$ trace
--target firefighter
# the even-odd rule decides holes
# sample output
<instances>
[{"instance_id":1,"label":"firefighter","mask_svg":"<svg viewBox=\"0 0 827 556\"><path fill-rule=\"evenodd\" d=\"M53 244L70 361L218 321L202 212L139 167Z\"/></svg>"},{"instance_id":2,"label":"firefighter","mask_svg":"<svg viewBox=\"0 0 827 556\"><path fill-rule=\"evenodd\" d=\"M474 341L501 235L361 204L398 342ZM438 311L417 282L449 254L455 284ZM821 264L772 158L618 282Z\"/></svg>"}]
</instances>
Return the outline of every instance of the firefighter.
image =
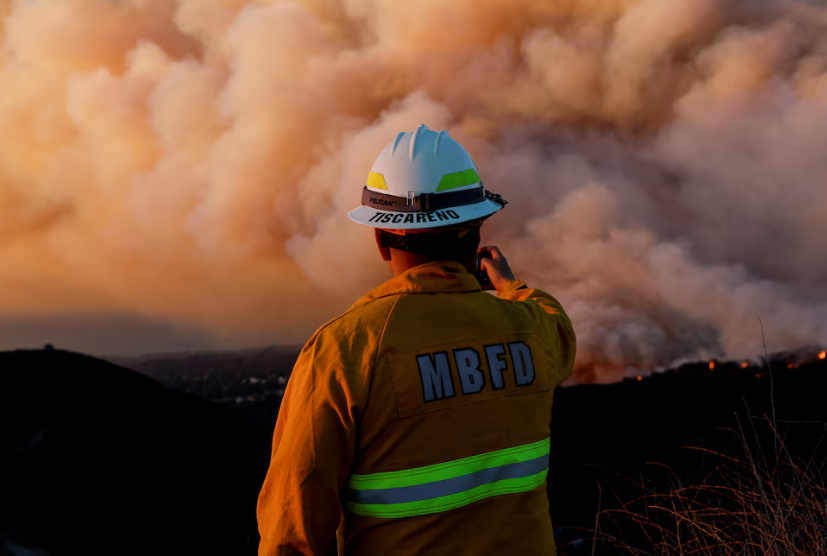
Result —
<instances>
[{"instance_id":1,"label":"firefighter","mask_svg":"<svg viewBox=\"0 0 827 556\"><path fill-rule=\"evenodd\" d=\"M292 372L275 429L270 467L257 503L261 556L342 554L353 555L555 555L555 549L546 488L550 447L549 436L553 392L572 372L576 341L571 323L556 298L515 279L503 254L495 247L479 247L481 221L502 209L506 201L484 189L476 166L464 148L447 134L420 126L415 132L401 133L379 154L362 192L362 205L349 213L351 220L374 228L379 251L395 276L366 295L343 314L321 327L305 345ZM498 295L482 292L476 273L477 252L483 254L482 267Z\"/></svg>"}]
</instances>

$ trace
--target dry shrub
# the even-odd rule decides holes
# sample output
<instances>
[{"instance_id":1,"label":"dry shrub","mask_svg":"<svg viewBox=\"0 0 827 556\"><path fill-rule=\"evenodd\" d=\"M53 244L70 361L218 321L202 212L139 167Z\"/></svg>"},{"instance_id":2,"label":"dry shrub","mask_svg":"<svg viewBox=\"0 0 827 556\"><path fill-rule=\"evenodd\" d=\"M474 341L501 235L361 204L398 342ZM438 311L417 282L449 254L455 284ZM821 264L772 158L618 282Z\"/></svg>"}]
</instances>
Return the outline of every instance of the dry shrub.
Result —
<instances>
[{"instance_id":1,"label":"dry shrub","mask_svg":"<svg viewBox=\"0 0 827 556\"><path fill-rule=\"evenodd\" d=\"M723 461L701 484L684 485L676 474L669 470L668 488L664 493L663 482L641 481L642 496L623 504L620 509L607 509L599 512L592 554L608 552L638 556L827 556L827 478L824 461L813 457L802 459L791 454L774 421L764 420L771 433L772 450L763 450L753 417L751 438L740 424L736 432L743 447L743 456L738 458L702 449L698 449Z\"/></svg>"}]
</instances>

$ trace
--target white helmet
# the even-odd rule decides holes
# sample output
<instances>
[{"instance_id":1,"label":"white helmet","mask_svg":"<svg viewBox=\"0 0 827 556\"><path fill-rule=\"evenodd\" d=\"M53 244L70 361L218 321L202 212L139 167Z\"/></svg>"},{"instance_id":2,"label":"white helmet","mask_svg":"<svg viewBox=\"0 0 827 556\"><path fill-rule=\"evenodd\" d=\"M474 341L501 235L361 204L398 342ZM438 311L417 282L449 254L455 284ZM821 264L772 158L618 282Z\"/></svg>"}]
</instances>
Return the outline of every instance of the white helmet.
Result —
<instances>
[{"instance_id":1,"label":"white helmet","mask_svg":"<svg viewBox=\"0 0 827 556\"><path fill-rule=\"evenodd\" d=\"M465 149L444 131L436 132L429 129L421 124L415 132L402 132L380 153L373 166L363 191L361 206L348 213L352 221L372 227L395 230L427 229L454 225L487 217L503 208L506 202L501 196L485 191L475 164Z\"/></svg>"}]
</instances>

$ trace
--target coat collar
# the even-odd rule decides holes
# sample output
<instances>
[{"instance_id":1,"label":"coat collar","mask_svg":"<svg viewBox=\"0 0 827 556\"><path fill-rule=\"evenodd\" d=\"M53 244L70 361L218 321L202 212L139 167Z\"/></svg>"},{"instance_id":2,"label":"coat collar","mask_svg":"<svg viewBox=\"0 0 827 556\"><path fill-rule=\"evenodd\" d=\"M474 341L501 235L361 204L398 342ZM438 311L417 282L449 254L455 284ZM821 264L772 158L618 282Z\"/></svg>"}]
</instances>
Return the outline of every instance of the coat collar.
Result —
<instances>
[{"instance_id":1,"label":"coat collar","mask_svg":"<svg viewBox=\"0 0 827 556\"><path fill-rule=\"evenodd\" d=\"M384 297L402 294L467 293L481 291L481 287L475 277L470 274L462 264L449 261L436 261L414 267L382 284L357 301L351 309L370 301Z\"/></svg>"}]
</instances>

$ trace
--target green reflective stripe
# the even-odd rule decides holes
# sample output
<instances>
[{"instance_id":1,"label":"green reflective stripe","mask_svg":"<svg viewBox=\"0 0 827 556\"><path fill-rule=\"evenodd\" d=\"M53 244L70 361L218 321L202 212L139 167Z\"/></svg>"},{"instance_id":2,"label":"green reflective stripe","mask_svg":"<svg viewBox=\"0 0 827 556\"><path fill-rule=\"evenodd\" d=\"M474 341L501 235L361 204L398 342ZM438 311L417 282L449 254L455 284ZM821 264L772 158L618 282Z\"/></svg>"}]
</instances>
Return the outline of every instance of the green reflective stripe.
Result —
<instances>
[{"instance_id":1,"label":"green reflective stripe","mask_svg":"<svg viewBox=\"0 0 827 556\"><path fill-rule=\"evenodd\" d=\"M386 472L364 475L352 475L349 482L348 487L353 490L378 489L385 489L419 485L457 477L477 472L486 469L531 460L549 454L550 450L550 438L538 442L511 448L490 452L439 464L392 472Z\"/></svg>"},{"instance_id":2,"label":"green reflective stripe","mask_svg":"<svg viewBox=\"0 0 827 556\"><path fill-rule=\"evenodd\" d=\"M448 190L478 183L481 181L479 176L476 170L472 168L468 170L447 174L442 177L436 191L437 192Z\"/></svg>"},{"instance_id":3,"label":"green reflective stripe","mask_svg":"<svg viewBox=\"0 0 827 556\"><path fill-rule=\"evenodd\" d=\"M424 500L394 504L362 504L350 501L345 502L346 509L353 514L367 516L383 518L395 518L410 517L442 512L461 507L486 498L498 495L527 492L540 486L546 481L547 469L535 474L525 477L510 479L506 479L482 485L460 493Z\"/></svg>"}]
</instances>

